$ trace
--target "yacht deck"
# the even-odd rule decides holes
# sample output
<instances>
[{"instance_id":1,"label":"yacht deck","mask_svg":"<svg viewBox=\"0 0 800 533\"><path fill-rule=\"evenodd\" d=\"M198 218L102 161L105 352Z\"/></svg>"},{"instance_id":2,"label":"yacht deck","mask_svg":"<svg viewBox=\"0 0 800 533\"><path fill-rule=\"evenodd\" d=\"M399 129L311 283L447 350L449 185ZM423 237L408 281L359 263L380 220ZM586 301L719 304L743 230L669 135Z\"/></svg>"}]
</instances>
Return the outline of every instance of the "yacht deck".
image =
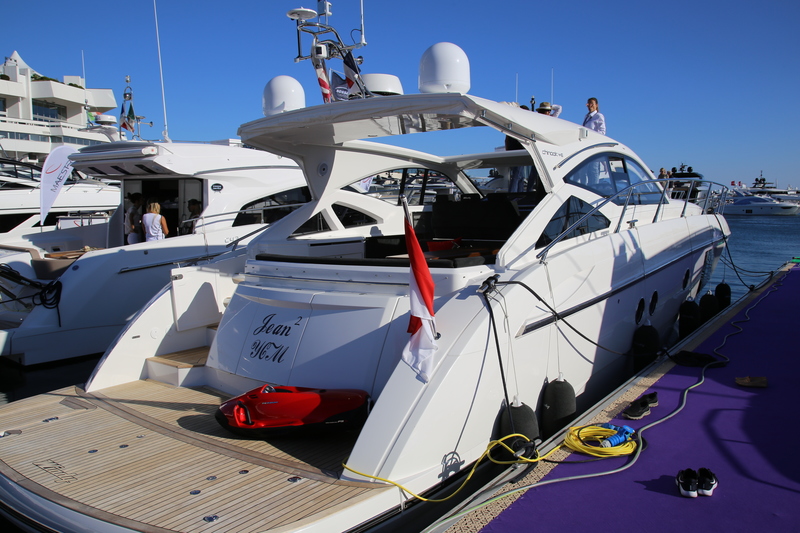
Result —
<instances>
[{"instance_id":1,"label":"yacht deck","mask_svg":"<svg viewBox=\"0 0 800 533\"><path fill-rule=\"evenodd\" d=\"M232 435L219 426L212 416L225 396L209 388L179 388L149 380L111 387L93 396L74 386L12 403L0 409L1 428L10 434L0 439L4 462L0 462L0 472L23 487L68 508L114 524L141 531L199 531L207 522L203 519L216 516L214 530L243 532L269 530L301 521L324 510L334 512L339 504L350 504L377 489L371 484L337 481L341 466L355 443L355 433L326 434L324 447L314 437L262 440L247 440Z\"/></svg>"}]
</instances>

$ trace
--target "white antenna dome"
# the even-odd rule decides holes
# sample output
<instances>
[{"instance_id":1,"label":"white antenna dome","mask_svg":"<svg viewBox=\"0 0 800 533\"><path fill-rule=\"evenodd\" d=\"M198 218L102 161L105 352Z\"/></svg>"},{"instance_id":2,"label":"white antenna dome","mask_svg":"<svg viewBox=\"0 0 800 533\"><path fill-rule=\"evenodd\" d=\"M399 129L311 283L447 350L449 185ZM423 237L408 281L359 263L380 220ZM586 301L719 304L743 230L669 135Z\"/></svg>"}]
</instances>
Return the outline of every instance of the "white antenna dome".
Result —
<instances>
[{"instance_id":1,"label":"white antenna dome","mask_svg":"<svg viewBox=\"0 0 800 533\"><path fill-rule=\"evenodd\" d=\"M102 114L97 114L95 117L95 123L105 126L113 125L117 125L117 120L115 116Z\"/></svg>"},{"instance_id":2,"label":"white antenna dome","mask_svg":"<svg viewBox=\"0 0 800 533\"><path fill-rule=\"evenodd\" d=\"M363 81L369 91L374 94L383 96L394 95L404 95L401 81L397 76L389 74L367 73L361 75Z\"/></svg>"},{"instance_id":3,"label":"white antenna dome","mask_svg":"<svg viewBox=\"0 0 800 533\"><path fill-rule=\"evenodd\" d=\"M263 92L262 103L262 109L264 116L271 116L283 112L299 109L305 107L305 97L302 85L295 79L289 76L281 75L270 80L266 85Z\"/></svg>"},{"instance_id":4,"label":"white antenna dome","mask_svg":"<svg viewBox=\"0 0 800 533\"><path fill-rule=\"evenodd\" d=\"M470 74L469 61L464 51L454 43L442 42L433 45L425 51L420 61L419 74L419 90L423 93L446 93L450 92L467 93L470 88Z\"/></svg>"}]
</instances>

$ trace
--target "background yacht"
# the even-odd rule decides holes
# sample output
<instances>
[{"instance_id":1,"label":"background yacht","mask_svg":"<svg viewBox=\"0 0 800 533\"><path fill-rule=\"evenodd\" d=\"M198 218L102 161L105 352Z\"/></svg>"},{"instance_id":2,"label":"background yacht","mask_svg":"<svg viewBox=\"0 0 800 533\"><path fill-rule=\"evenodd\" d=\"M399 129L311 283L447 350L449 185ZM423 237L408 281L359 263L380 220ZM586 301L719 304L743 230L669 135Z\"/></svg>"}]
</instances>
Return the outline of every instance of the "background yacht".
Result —
<instances>
[{"instance_id":1,"label":"background yacht","mask_svg":"<svg viewBox=\"0 0 800 533\"><path fill-rule=\"evenodd\" d=\"M778 200L769 196L760 196L749 194L736 194L721 206L720 212L726 215L753 215L784 216L797 215L800 210L800 203L784 201Z\"/></svg>"},{"instance_id":2,"label":"background yacht","mask_svg":"<svg viewBox=\"0 0 800 533\"><path fill-rule=\"evenodd\" d=\"M74 173L64 184L44 222L41 221L40 210L41 166L31 163L25 163L12 159L0 158L0 244L19 241L21 235L28 233L39 233L61 227L105 223L120 203L120 189L118 185L86 178L83 174Z\"/></svg>"},{"instance_id":3,"label":"background yacht","mask_svg":"<svg viewBox=\"0 0 800 533\"><path fill-rule=\"evenodd\" d=\"M103 352L128 319L168 282L170 269L178 265L205 262L230 249L241 253L252 234L309 199L299 168L290 160L261 151L232 146L181 143L121 142L91 146L70 156L75 169L106 179L120 180L123 196L140 193L145 200L159 201L170 232L165 240L125 245L124 218L129 203L121 201L119 188L115 188L117 208L108 224L66 228L47 232L31 231L13 234L0 247L0 259L7 267L0 271L0 353L23 366ZM198 217L189 211L189 200L198 201L203 211Z\"/></svg>"}]
</instances>

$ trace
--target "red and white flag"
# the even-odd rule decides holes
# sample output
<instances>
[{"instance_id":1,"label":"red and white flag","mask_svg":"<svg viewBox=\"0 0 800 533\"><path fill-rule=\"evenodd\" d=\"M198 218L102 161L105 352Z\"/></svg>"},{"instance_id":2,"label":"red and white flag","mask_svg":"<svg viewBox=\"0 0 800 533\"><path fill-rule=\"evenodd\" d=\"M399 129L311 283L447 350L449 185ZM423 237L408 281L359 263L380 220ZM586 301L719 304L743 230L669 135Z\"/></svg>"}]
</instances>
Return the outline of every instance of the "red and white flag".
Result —
<instances>
[{"instance_id":1,"label":"red and white flag","mask_svg":"<svg viewBox=\"0 0 800 533\"><path fill-rule=\"evenodd\" d=\"M360 74L360 70L355 60L352 55L352 52L348 50L346 54L343 58L343 62L347 85L350 93L354 92L352 87L356 86L356 81Z\"/></svg>"},{"instance_id":2,"label":"red and white flag","mask_svg":"<svg viewBox=\"0 0 800 533\"><path fill-rule=\"evenodd\" d=\"M422 251L411 224L407 204L404 197L403 202L405 210L405 239L411 266L410 285L410 319L408 329L411 336L402 353L403 360L416 371L423 381L428 382L433 370L434 361L433 356L437 350L435 323L433 305L434 283Z\"/></svg>"}]
</instances>

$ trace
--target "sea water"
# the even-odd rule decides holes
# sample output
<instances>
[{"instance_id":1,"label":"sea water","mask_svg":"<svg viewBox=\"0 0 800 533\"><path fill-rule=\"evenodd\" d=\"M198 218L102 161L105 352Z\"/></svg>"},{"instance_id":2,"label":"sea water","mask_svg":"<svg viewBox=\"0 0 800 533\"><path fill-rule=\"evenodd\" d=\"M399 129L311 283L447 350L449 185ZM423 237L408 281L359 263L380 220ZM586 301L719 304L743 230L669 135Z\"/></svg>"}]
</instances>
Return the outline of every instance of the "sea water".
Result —
<instances>
[{"instance_id":1,"label":"sea water","mask_svg":"<svg viewBox=\"0 0 800 533\"><path fill-rule=\"evenodd\" d=\"M703 292L708 289L713 290L722 280L730 286L733 302L769 279L782 265L796 257L800 257L800 216L774 216L740 215L726 217L731 232L726 250L708 285Z\"/></svg>"}]
</instances>

